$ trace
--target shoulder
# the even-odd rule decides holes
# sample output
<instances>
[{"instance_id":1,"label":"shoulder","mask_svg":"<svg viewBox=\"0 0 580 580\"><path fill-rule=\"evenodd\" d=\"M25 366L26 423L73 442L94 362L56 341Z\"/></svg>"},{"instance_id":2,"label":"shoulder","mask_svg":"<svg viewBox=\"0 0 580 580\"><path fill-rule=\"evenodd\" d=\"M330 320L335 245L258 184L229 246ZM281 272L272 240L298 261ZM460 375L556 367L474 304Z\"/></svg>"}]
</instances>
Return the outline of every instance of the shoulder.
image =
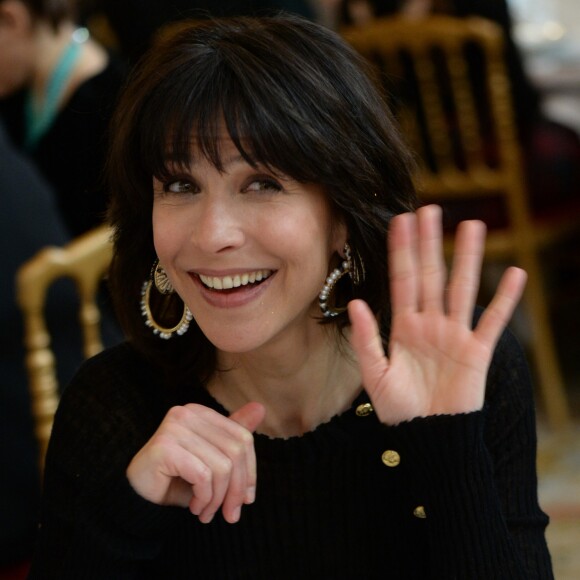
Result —
<instances>
[{"instance_id":1,"label":"shoulder","mask_svg":"<svg viewBox=\"0 0 580 580\"><path fill-rule=\"evenodd\" d=\"M114 373L118 372L123 375L127 373L131 375L135 372L151 366L145 358L139 354L137 350L128 342L123 342L115 346L106 349L100 353L86 360L80 367L77 376L91 375L95 373Z\"/></svg>"},{"instance_id":2,"label":"shoulder","mask_svg":"<svg viewBox=\"0 0 580 580\"><path fill-rule=\"evenodd\" d=\"M121 87L126 77L125 65L113 54L109 52L107 63L102 70L86 79L80 84L72 97L70 104L70 108L75 111L85 109L91 105L112 106Z\"/></svg>"},{"instance_id":3,"label":"shoulder","mask_svg":"<svg viewBox=\"0 0 580 580\"><path fill-rule=\"evenodd\" d=\"M84 363L64 390L55 417L47 457L47 472L52 475L65 472L72 473L86 481L92 481L92 472L97 464L103 472L113 468L113 464L126 464L132 456L147 440L157 428L168 408L165 402L163 382L159 372L128 344L124 343L99 354Z\"/></svg>"},{"instance_id":4,"label":"shoulder","mask_svg":"<svg viewBox=\"0 0 580 580\"><path fill-rule=\"evenodd\" d=\"M123 343L104 351L83 363L63 392L55 418L55 426L76 424L72 427L82 429L84 425L92 424L99 430L104 423L113 424L156 424L166 411L165 398L165 391L161 373L142 356L129 343Z\"/></svg>"},{"instance_id":5,"label":"shoulder","mask_svg":"<svg viewBox=\"0 0 580 580\"><path fill-rule=\"evenodd\" d=\"M0 218L3 240L18 239L17 251L12 253L8 260L18 266L25 259L31 256L43 246L51 244L61 245L68 240L54 201L54 196L48 184L29 157L23 154L12 142L8 136L2 122L0 122L0 192ZM15 253L19 259L11 258Z\"/></svg>"},{"instance_id":6,"label":"shoulder","mask_svg":"<svg viewBox=\"0 0 580 580\"><path fill-rule=\"evenodd\" d=\"M108 123L121 88L126 78L125 68L116 57L110 55L107 64L102 70L83 80L77 86L66 103L60 111L57 120L60 127L65 126L68 131L76 132L80 135L89 128L93 126L100 131L104 130Z\"/></svg>"},{"instance_id":7,"label":"shoulder","mask_svg":"<svg viewBox=\"0 0 580 580\"><path fill-rule=\"evenodd\" d=\"M111 376L116 375L126 378L143 369L151 366L146 359L139 354L128 342L123 342L119 344L109 348L83 362L78 371L75 380L88 379L103 375Z\"/></svg>"}]
</instances>

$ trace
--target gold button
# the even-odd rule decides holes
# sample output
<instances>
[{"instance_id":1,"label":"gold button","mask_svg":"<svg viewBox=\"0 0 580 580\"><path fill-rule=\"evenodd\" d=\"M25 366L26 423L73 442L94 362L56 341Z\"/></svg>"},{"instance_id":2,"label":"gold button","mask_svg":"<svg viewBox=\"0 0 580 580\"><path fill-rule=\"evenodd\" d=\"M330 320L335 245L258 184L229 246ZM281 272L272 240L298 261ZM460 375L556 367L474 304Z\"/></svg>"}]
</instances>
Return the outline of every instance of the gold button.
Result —
<instances>
[{"instance_id":1,"label":"gold button","mask_svg":"<svg viewBox=\"0 0 580 580\"><path fill-rule=\"evenodd\" d=\"M386 450L382 455L382 460L385 465L389 467L395 467L399 465L400 461L400 454L393 450Z\"/></svg>"},{"instance_id":2,"label":"gold button","mask_svg":"<svg viewBox=\"0 0 580 580\"><path fill-rule=\"evenodd\" d=\"M371 404L369 403L365 403L357 406L356 411L356 415L360 417L364 417L370 415L374 410Z\"/></svg>"},{"instance_id":3,"label":"gold button","mask_svg":"<svg viewBox=\"0 0 580 580\"><path fill-rule=\"evenodd\" d=\"M424 506L418 506L414 509L413 514L414 516L421 519L425 519L427 517L425 511Z\"/></svg>"}]
</instances>

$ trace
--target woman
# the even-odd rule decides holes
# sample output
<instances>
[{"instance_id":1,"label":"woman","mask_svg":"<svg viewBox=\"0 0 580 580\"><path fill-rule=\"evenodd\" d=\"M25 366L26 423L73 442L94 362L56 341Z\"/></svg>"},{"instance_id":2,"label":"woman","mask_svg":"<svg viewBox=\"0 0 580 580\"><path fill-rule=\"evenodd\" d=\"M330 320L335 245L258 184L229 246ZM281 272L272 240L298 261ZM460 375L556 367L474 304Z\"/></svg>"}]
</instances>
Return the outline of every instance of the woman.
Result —
<instances>
[{"instance_id":1,"label":"woman","mask_svg":"<svg viewBox=\"0 0 580 580\"><path fill-rule=\"evenodd\" d=\"M76 236L101 223L106 214L106 202L102 180L106 146L106 132L114 101L125 76L124 70L113 56L91 38L87 30L76 25L75 0L0 0L0 111L14 145L30 157L55 192L58 208L70 236Z\"/></svg>"},{"instance_id":2,"label":"woman","mask_svg":"<svg viewBox=\"0 0 580 580\"><path fill-rule=\"evenodd\" d=\"M134 73L117 111L110 163L116 250L110 281L130 341L89 361L63 395L47 459L41 536L30 578L375 578L550 578L550 561L543 534L547 521L536 500L534 412L527 369L520 349L508 333L502 335L485 382L494 347L524 287L525 273L509 268L493 301L471 329L484 234L481 222L466 222L459 230L453 270L446 289L442 255L440 213L435 206L414 209L411 158L360 58L332 32L297 17L226 20L184 29L153 50Z\"/></svg>"}]
</instances>

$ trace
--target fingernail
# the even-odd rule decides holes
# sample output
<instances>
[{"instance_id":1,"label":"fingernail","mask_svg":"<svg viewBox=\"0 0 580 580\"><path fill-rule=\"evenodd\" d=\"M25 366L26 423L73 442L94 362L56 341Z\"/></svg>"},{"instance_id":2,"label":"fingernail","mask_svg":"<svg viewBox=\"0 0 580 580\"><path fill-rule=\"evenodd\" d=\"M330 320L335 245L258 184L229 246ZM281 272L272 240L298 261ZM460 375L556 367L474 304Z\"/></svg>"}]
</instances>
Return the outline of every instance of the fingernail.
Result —
<instances>
[{"instance_id":1,"label":"fingernail","mask_svg":"<svg viewBox=\"0 0 580 580\"><path fill-rule=\"evenodd\" d=\"M241 508L238 506L234 511L232 514L231 523L235 523L239 521L241 513Z\"/></svg>"},{"instance_id":2,"label":"fingernail","mask_svg":"<svg viewBox=\"0 0 580 580\"><path fill-rule=\"evenodd\" d=\"M208 524L211 522L215 514L211 513L213 514L202 514L199 518L201 523Z\"/></svg>"},{"instance_id":3,"label":"fingernail","mask_svg":"<svg viewBox=\"0 0 580 580\"><path fill-rule=\"evenodd\" d=\"M256 488L254 487L249 487L246 492L244 503L248 504L252 504L255 500L256 492Z\"/></svg>"}]
</instances>

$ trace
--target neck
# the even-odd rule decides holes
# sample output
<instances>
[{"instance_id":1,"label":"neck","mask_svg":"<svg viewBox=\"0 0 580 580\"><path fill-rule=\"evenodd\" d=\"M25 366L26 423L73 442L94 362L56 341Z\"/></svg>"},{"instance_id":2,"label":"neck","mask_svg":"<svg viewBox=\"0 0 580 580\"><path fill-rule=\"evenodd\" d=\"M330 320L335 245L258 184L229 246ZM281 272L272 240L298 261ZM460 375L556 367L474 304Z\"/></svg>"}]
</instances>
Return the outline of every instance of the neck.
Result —
<instances>
[{"instance_id":1,"label":"neck","mask_svg":"<svg viewBox=\"0 0 580 580\"><path fill-rule=\"evenodd\" d=\"M273 437L288 437L305 434L348 408L361 390L361 380L356 361L347 340L337 338L332 329L320 327L323 340L292 342L302 346L298 349L287 349L273 357L271 352L266 356L262 353L238 354L218 353L219 368L207 385L208 391L231 413L246 403L252 401L260 402L267 408L266 417L257 431Z\"/></svg>"},{"instance_id":2,"label":"neck","mask_svg":"<svg viewBox=\"0 0 580 580\"><path fill-rule=\"evenodd\" d=\"M47 85L56 67L64 52L72 40L73 34L77 27L75 23L68 21L61 24L56 32L46 23L40 22L38 26L35 43L36 62L29 87L33 97L37 102L42 101ZM67 101L76 88L86 80L96 75L104 69L108 62L108 55L102 47L89 38L82 45L82 50L68 81L66 89L62 94L61 104Z\"/></svg>"},{"instance_id":3,"label":"neck","mask_svg":"<svg viewBox=\"0 0 580 580\"><path fill-rule=\"evenodd\" d=\"M76 26L71 22L66 22L60 25L56 32L46 23L40 21L37 25L35 66L33 72L33 76L30 87L34 95L42 95L51 76L63 52L70 42Z\"/></svg>"}]
</instances>

